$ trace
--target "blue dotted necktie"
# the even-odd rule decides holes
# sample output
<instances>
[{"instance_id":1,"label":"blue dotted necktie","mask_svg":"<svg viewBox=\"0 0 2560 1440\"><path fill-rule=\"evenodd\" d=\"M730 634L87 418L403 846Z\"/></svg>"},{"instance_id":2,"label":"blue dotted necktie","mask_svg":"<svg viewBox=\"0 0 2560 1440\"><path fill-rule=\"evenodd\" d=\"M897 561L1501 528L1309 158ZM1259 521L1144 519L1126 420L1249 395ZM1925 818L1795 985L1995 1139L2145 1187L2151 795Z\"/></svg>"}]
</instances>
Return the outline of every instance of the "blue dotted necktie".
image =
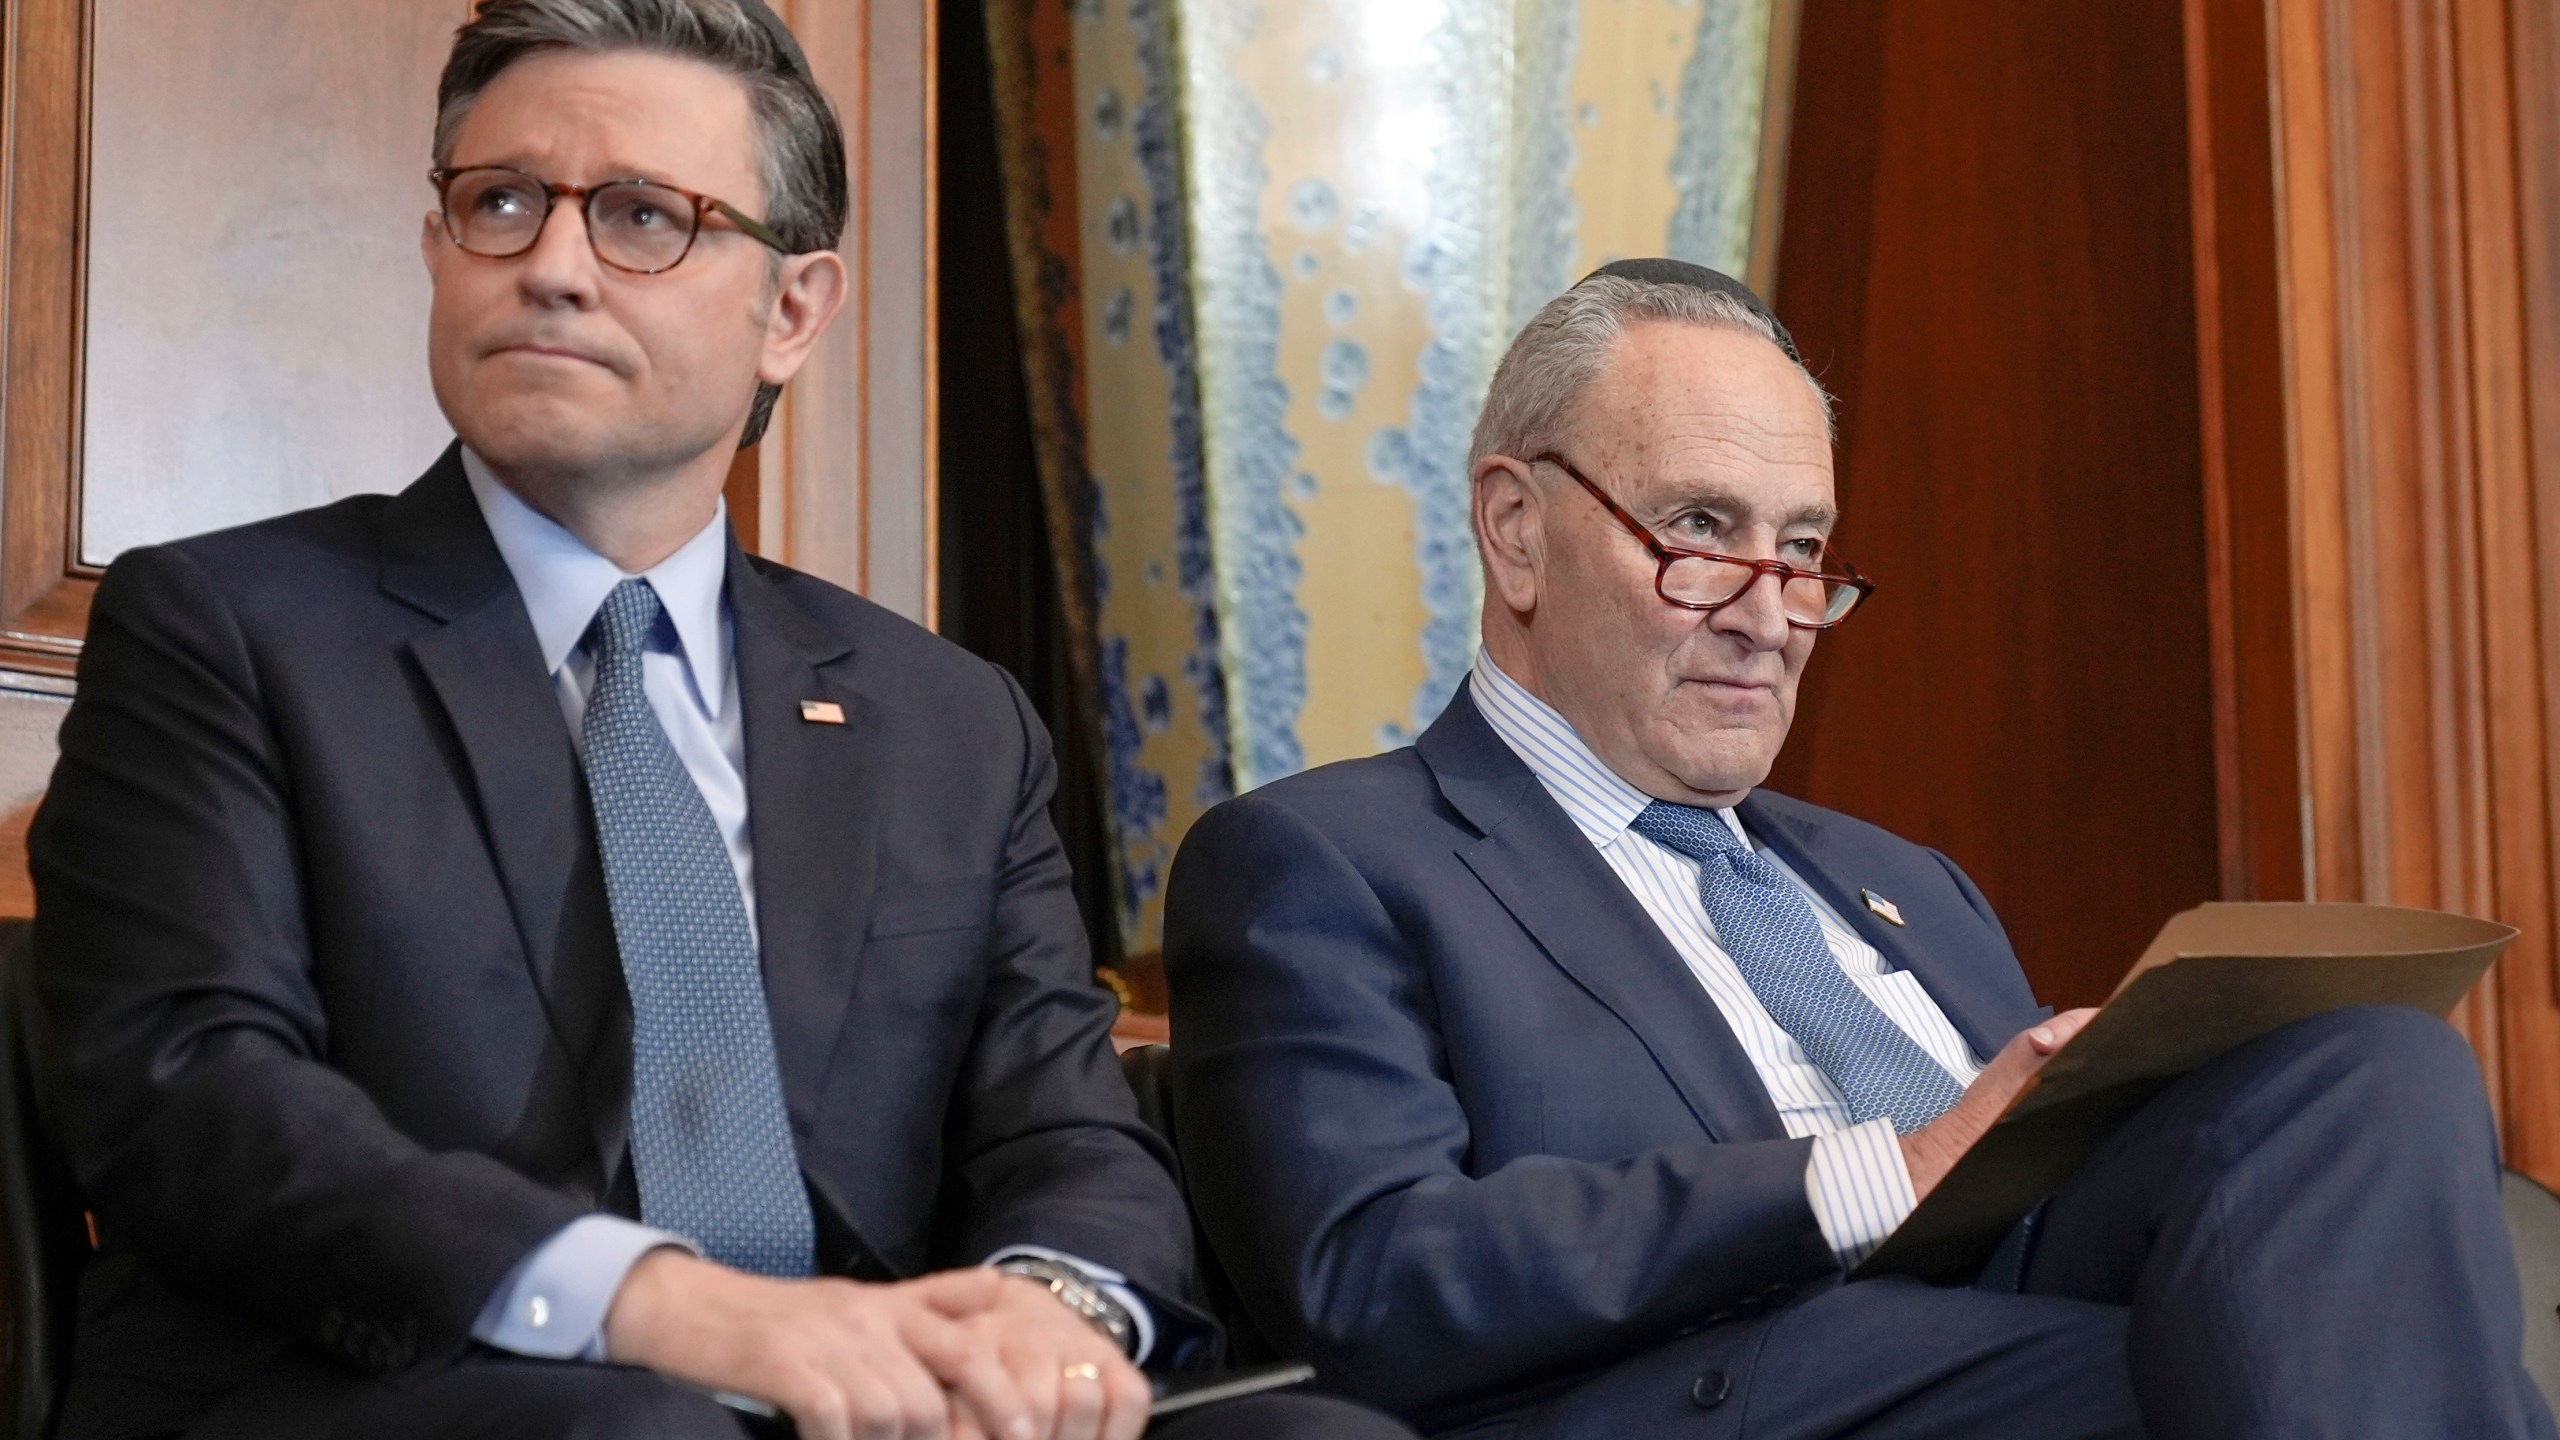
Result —
<instances>
[{"instance_id":1,"label":"blue dotted necktie","mask_svg":"<svg viewBox=\"0 0 2560 1440\"><path fill-rule=\"evenodd\" d=\"M1698 862L1700 897L1720 941L1758 1000L1840 1090L1856 1123L1887 1116L1904 1135L1939 1117L1961 1097L1963 1087L1861 991L1831 953L1810 904L1773 863L1749 848L1719 812L1656 801L1631 822L1635 832Z\"/></svg>"},{"instance_id":2,"label":"blue dotted necktie","mask_svg":"<svg viewBox=\"0 0 2560 1440\"><path fill-rule=\"evenodd\" d=\"M650 583L637 579L621 582L605 600L587 637L596 671L583 722L584 757L611 914L634 1019L629 1133L644 1223L690 1238L719 1263L769 1276L806 1276L813 1270L813 1223L782 1096L768 1006L743 898L723 839L695 783L671 744L644 690L642 660L664 611Z\"/></svg>"}]
</instances>

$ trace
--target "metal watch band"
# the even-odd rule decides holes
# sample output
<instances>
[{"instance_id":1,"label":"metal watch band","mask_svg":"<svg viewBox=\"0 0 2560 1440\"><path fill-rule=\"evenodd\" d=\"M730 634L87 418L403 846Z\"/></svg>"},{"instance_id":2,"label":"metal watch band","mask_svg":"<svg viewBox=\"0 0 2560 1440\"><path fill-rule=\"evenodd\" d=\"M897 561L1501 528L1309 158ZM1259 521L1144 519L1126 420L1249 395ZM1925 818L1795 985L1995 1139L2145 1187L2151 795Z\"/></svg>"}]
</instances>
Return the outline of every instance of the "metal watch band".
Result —
<instances>
[{"instance_id":1,"label":"metal watch band","mask_svg":"<svg viewBox=\"0 0 2560 1440\"><path fill-rule=\"evenodd\" d=\"M1015 1256L1000 1261L993 1267L1004 1273L1017 1275L1044 1285L1056 1299L1111 1339L1126 1354L1133 1353L1137 1330L1128 1309L1110 1296L1092 1276L1069 1264L1037 1256Z\"/></svg>"}]
</instances>

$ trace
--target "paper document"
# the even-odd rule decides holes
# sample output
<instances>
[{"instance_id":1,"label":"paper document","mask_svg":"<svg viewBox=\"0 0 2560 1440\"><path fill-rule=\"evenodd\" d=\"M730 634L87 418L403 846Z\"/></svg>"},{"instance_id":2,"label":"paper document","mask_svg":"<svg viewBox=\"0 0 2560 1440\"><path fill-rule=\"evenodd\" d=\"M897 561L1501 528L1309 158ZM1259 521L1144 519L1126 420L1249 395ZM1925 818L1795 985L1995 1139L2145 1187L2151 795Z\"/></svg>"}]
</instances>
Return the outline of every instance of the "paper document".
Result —
<instances>
[{"instance_id":1,"label":"paper document","mask_svg":"<svg viewBox=\"0 0 2560 1440\"><path fill-rule=\"evenodd\" d=\"M2210 903L2172 917L2089 1025L2033 1078L2004 1114L1851 1278L1902 1273L1945 1284L1972 1280L2014 1224L2070 1177L2118 1124L2172 1080L2286 1024L2348 1006L2391 1004L2446 1016L2518 933L2498 923L2433 911L2341 903Z\"/></svg>"}]
</instances>

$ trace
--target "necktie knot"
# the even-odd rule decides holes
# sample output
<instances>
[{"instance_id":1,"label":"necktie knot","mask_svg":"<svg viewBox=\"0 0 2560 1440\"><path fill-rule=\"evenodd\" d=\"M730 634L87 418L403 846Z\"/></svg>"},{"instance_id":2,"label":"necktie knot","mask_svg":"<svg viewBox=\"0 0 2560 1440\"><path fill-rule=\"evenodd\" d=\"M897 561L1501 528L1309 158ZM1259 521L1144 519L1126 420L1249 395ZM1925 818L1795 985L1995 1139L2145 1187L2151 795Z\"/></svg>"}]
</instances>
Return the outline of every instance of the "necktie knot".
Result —
<instances>
[{"instance_id":1,"label":"necktie knot","mask_svg":"<svg viewBox=\"0 0 2560 1440\"><path fill-rule=\"evenodd\" d=\"M599 608L590 629L590 644L599 663L624 656L636 656L644 652L650 636L664 612L655 588L645 579L634 578L622 581L610 592Z\"/></svg>"},{"instance_id":2,"label":"necktie knot","mask_svg":"<svg viewBox=\"0 0 2560 1440\"><path fill-rule=\"evenodd\" d=\"M1769 1016L1798 1042L1809 1060L1835 1083L1854 1122L1890 1117L1899 1133L1910 1134L1946 1111L1962 1095L1962 1086L1852 981L1832 952L1810 903L1766 856L1751 850L1725 815L1713 810L1656 801L1629 823L1631 831L1697 862L1700 902L1724 951Z\"/></svg>"},{"instance_id":3,"label":"necktie knot","mask_svg":"<svg viewBox=\"0 0 2560 1440\"><path fill-rule=\"evenodd\" d=\"M1745 851L1744 843L1723 815L1715 810L1658 801L1651 802L1630 824L1630 829L1666 848L1700 862Z\"/></svg>"}]
</instances>

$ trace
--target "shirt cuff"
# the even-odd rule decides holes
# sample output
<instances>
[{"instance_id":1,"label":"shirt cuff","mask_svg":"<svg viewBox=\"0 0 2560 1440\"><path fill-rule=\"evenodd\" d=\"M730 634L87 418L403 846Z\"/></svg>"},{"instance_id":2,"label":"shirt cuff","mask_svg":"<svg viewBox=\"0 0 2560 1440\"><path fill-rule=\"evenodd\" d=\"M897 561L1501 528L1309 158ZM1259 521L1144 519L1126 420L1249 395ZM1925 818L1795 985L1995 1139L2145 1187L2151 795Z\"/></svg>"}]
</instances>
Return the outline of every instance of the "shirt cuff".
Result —
<instances>
[{"instance_id":1,"label":"shirt cuff","mask_svg":"<svg viewBox=\"0 0 2560 1440\"><path fill-rule=\"evenodd\" d=\"M1116 1302L1130 1313L1133 1329L1132 1363L1143 1366L1155 1343L1155 1328L1150 1311L1143 1300L1129 1285L1124 1274L1080 1257L1037 1245L1017 1244L990 1255L984 1263L991 1266L1008 1259L1025 1257L1041 1259L1072 1267L1090 1277Z\"/></svg>"},{"instance_id":2,"label":"shirt cuff","mask_svg":"<svg viewBox=\"0 0 2560 1440\"><path fill-rule=\"evenodd\" d=\"M1889 1118L1880 1118L1815 1138L1806 1174L1807 1197L1822 1234L1844 1269L1854 1268L1880 1245L1918 1204L1894 1126Z\"/></svg>"},{"instance_id":3,"label":"shirt cuff","mask_svg":"<svg viewBox=\"0 0 2560 1440\"><path fill-rule=\"evenodd\" d=\"M562 1360L605 1361L604 1320L629 1270L646 1252L670 1246L698 1254L698 1249L681 1237L611 1214L591 1214L572 1221L516 1265L494 1290L472 1327L472 1336L481 1343L529 1357Z\"/></svg>"}]
</instances>

